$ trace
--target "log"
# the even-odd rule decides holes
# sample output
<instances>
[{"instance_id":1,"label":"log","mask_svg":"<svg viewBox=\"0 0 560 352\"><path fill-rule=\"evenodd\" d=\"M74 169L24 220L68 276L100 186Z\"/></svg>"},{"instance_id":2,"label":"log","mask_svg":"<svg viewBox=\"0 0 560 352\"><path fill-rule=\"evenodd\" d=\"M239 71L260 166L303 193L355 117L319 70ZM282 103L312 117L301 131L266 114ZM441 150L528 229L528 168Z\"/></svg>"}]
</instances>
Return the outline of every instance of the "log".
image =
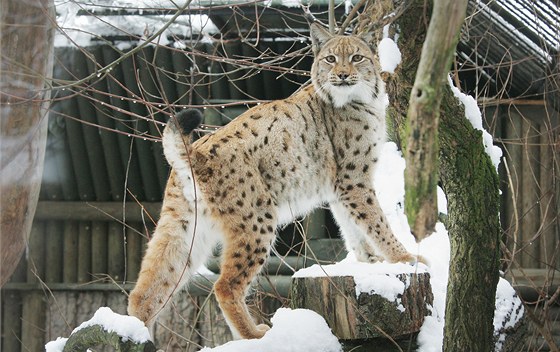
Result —
<instances>
[{"instance_id":1,"label":"log","mask_svg":"<svg viewBox=\"0 0 560 352\"><path fill-rule=\"evenodd\" d=\"M402 295L398 295L396 300L390 300L375 292L363 292L357 293L355 278L351 276L297 277L292 278L291 299L292 308L303 308L312 310L323 316L332 330L335 336L343 340L356 340L376 338L388 338L396 340L406 338L420 330L425 316L431 314L428 307L434 302L430 284L430 274L424 273L402 273L394 276L404 284L405 289Z\"/></svg>"}]
</instances>

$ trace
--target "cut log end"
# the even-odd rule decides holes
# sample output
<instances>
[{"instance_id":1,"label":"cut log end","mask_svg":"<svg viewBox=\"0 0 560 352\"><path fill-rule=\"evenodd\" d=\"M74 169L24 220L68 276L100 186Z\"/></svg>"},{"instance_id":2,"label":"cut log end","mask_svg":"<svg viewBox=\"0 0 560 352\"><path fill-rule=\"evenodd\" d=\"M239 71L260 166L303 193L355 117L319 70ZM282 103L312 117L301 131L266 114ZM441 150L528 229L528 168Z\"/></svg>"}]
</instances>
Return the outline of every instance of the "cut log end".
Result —
<instances>
[{"instance_id":1,"label":"cut log end","mask_svg":"<svg viewBox=\"0 0 560 352\"><path fill-rule=\"evenodd\" d=\"M434 303L428 273L410 274L403 273L395 276L404 284L405 290L393 302L374 292L370 293L362 292L357 294L354 278L350 276L328 277L305 277L293 278L291 291L293 308L304 308L312 310L323 316L336 336L343 340L352 340L376 338L382 337L396 339L409 336L419 331L424 321L424 317L430 314L429 307Z\"/></svg>"}]
</instances>

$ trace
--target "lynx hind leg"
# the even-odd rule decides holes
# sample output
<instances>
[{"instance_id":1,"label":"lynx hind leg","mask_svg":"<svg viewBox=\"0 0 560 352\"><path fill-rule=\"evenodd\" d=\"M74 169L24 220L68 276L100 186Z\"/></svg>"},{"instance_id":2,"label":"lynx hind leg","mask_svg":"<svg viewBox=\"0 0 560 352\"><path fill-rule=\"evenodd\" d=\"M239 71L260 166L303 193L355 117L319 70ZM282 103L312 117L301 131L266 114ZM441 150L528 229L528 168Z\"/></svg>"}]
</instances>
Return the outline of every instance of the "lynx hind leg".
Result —
<instances>
[{"instance_id":1,"label":"lynx hind leg","mask_svg":"<svg viewBox=\"0 0 560 352\"><path fill-rule=\"evenodd\" d=\"M129 295L128 313L151 325L157 315L171 298L188 280L196 269L202 265L210 253L215 241L203 235L204 231L203 221L197 221L195 233L195 216L193 208L184 199L179 188L169 187L173 182L173 176L169 182L160 218L152 238L148 244L146 253L142 261L141 270L135 287Z\"/></svg>"},{"instance_id":2,"label":"lynx hind leg","mask_svg":"<svg viewBox=\"0 0 560 352\"><path fill-rule=\"evenodd\" d=\"M246 339L261 338L269 328L266 324L256 325L250 314L245 301L248 290L253 280L260 271L268 256L275 237L276 221L274 213L270 211L265 211L261 209L253 210L239 211L239 216L228 216L223 222L236 225L230 226L225 230L220 276L215 285L215 294L223 314L235 338L242 338Z\"/></svg>"}]
</instances>

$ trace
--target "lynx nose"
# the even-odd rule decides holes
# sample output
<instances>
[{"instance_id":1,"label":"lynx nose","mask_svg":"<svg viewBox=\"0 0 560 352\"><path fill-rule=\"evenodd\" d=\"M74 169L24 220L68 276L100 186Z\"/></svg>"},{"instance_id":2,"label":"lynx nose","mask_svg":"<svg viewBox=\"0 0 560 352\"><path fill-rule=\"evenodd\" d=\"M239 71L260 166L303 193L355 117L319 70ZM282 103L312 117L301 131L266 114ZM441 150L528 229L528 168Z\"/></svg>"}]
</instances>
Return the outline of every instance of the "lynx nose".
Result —
<instances>
[{"instance_id":1,"label":"lynx nose","mask_svg":"<svg viewBox=\"0 0 560 352\"><path fill-rule=\"evenodd\" d=\"M344 81L345 80L349 77L349 74L345 73L339 73L338 76L340 79Z\"/></svg>"}]
</instances>

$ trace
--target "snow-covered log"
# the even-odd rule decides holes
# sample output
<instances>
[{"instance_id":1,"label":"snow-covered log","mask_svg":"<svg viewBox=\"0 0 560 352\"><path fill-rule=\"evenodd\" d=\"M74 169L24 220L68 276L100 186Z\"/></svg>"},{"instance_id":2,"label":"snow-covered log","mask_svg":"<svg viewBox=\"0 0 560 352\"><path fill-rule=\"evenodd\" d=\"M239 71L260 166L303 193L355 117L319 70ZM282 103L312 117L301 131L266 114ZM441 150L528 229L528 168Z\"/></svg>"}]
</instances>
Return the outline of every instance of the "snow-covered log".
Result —
<instances>
[{"instance_id":1,"label":"snow-covered log","mask_svg":"<svg viewBox=\"0 0 560 352\"><path fill-rule=\"evenodd\" d=\"M310 309L323 316L335 335L341 340L351 340L389 337L396 340L419 331L426 315L430 315L430 310L433 300L429 274L425 270L404 264L392 264L380 263L376 264L354 263L353 266L364 264L361 268L356 270L357 275L337 275L337 270L331 270L338 264L315 269L315 274L306 269L295 274L292 283L291 295L293 307Z\"/></svg>"},{"instance_id":2,"label":"snow-covered log","mask_svg":"<svg viewBox=\"0 0 560 352\"><path fill-rule=\"evenodd\" d=\"M64 338L60 337L56 340L50 342L45 345L46 352L78 352L89 351L89 348L100 346L109 346L118 352L155 352L156 348L152 342L147 328L142 321L134 317L114 313L109 307L100 307L91 319L83 323L75 329L68 338Z\"/></svg>"},{"instance_id":3,"label":"snow-covered log","mask_svg":"<svg viewBox=\"0 0 560 352\"><path fill-rule=\"evenodd\" d=\"M62 352L77 352L86 351L91 347L99 346L100 345L113 347L115 351L124 352L154 352L157 350L151 341L140 342L126 339L124 341L121 336L115 332L109 332L101 325L93 325L82 329L72 334L67 341L65 346Z\"/></svg>"}]
</instances>

